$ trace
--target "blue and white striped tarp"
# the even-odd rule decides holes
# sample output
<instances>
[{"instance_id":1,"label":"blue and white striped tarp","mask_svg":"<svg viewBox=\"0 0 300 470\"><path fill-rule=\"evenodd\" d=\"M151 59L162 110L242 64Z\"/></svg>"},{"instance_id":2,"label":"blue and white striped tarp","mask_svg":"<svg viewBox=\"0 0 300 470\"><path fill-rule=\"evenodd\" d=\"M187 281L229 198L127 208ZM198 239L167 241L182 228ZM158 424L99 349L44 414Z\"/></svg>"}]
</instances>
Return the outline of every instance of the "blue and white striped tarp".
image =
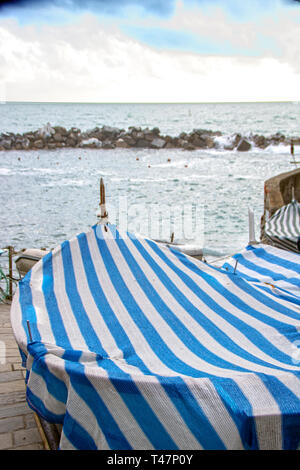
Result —
<instances>
[{"instance_id":1,"label":"blue and white striped tarp","mask_svg":"<svg viewBox=\"0 0 300 470\"><path fill-rule=\"evenodd\" d=\"M264 233L266 237L274 246L299 253L300 227L300 204L293 198L290 203L280 208L266 221L265 226Z\"/></svg>"},{"instance_id":2,"label":"blue and white striped tarp","mask_svg":"<svg viewBox=\"0 0 300 470\"><path fill-rule=\"evenodd\" d=\"M114 225L98 225L56 248L37 263L20 284L13 301L11 313L13 329L19 346L27 358L27 399L31 407L46 420L62 424L60 449L165 449L297 449L300 444L300 307L299 285L300 256L267 246L249 247L241 256L236 270L229 266L219 269L146 239L120 234ZM27 320L30 325L32 342L27 327Z\"/></svg>"}]
</instances>

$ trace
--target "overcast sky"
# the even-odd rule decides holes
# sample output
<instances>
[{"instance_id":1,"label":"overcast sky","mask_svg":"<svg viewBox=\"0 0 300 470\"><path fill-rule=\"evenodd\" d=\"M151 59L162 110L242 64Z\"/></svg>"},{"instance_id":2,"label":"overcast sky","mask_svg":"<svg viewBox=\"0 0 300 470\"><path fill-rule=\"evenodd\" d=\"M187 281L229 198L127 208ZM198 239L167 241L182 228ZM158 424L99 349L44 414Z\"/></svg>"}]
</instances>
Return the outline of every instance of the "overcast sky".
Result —
<instances>
[{"instance_id":1,"label":"overcast sky","mask_svg":"<svg viewBox=\"0 0 300 470\"><path fill-rule=\"evenodd\" d=\"M203 102L236 101L300 101L300 2L294 0L54 0L16 0L12 2L0 2L0 91L6 100L21 101L137 102Z\"/></svg>"}]
</instances>

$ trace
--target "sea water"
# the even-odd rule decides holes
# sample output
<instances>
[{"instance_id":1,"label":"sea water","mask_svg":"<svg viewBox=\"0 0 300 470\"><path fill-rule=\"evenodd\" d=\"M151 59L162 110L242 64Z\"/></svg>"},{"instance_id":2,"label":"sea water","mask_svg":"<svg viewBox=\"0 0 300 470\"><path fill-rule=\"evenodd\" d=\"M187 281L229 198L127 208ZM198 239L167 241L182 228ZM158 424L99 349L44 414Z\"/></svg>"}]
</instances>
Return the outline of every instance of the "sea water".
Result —
<instances>
[{"instance_id":1,"label":"sea water","mask_svg":"<svg viewBox=\"0 0 300 470\"><path fill-rule=\"evenodd\" d=\"M126 217L125 229L154 238L168 238L173 231L176 242L202 245L208 255L221 256L241 250L248 243L248 208L254 209L256 238L260 237L260 218L263 212L264 181L277 174L294 169L288 146L272 146L263 150L256 148L248 152L225 151L220 144L220 149L187 151L179 149L158 150L140 149L69 149L0 152L0 246L13 245L18 249L26 247L51 248L92 226L97 220L96 214L99 202L99 178L104 178L109 212L114 222L123 224ZM75 127L85 130L106 125L115 126L127 130L129 126L158 127L162 134L177 135L200 128L223 132L223 142L233 133L238 132L246 136L253 132L267 136L280 132L288 136L300 136L300 106L296 103L170 104L83 104L7 103L0 106L0 132L22 132L39 129L48 122L68 128ZM159 232L152 219L157 212L162 221ZM199 220L190 219L191 210ZM297 146L294 154L297 161Z\"/></svg>"}]
</instances>

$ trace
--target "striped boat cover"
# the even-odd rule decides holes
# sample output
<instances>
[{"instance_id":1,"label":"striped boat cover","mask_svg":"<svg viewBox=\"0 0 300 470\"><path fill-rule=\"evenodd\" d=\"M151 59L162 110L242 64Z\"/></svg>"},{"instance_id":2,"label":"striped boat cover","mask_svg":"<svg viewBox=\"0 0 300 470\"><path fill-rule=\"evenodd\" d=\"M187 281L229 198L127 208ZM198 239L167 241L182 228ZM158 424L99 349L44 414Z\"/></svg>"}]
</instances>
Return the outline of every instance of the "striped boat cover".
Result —
<instances>
[{"instance_id":1,"label":"striped boat cover","mask_svg":"<svg viewBox=\"0 0 300 470\"><path fill-rule=\"evenodd\" d=\"M280 208L266 221L265 228L265 234L267 238L273 245L283 249L299 252L299 246L297 243L300 237L300 205L294 198L291 203Z\"/></svg>"},{"instance_id":2,"label":"striped boat cover","mask_svg":"<svg viewBox=\"0 0 300 470\"><path fill-rule=\"evenodd\" d=\"M216 268L149 240L119 233L115 226L109 225L105 229L99 225L61 245L35 265L20 284L13 301L11 313L13 329L27 366L27 400L32 409L48 421L62 424L60 449L161 449L165 450L208 449L297 449L300 443L300 357L299 353L300 335L299 255L263 245L248 249L239 255L238 269L234 272L234 260L223 268ZM275 288L265 282L271 278ZM29 321L31 338L27 327Z\"/></svg>"}]
</instances>

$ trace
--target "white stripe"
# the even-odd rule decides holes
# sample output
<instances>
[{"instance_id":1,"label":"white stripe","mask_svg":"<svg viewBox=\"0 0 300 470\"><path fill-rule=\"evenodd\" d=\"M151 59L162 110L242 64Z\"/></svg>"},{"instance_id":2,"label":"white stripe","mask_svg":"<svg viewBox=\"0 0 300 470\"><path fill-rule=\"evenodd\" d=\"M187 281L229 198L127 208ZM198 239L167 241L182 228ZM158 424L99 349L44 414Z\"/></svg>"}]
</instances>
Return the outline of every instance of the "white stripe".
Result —
<instances>
[{"instance_id":1,"label":"white stripe","mask_svg":"<svg viewBox=\"0 0 300 470\"><path fill-rule=\"evenodd\" d=\"M233 304L211 287L205 280L195 273L182 263L174 256L171 261L197 283L200 288L206 292L216 303L236 317L255 328L262 336L273 343L276 347L287 355L291 355L291 343L274 328L246 313L239 309ZM232 293L238 297L243 299L244 303L264 314L268 315L274 318L278 315L266 306L233 284L228 276L222 272L212 271L208 266L203 263L202 270L207 272L213 276ZM267 355L256 347L253 343L249 342L245 343L245 338L236 330L234 331L231 325L226 325L225 320L221 323L221 317L215 319L213 311L209 311L209 318L213 321L218 321L222 328L227 328L227 333L236 343L239 336L244 348L252 352L259 357L289 370L297 370L297 367L287 365ZM170 275L166 263L162 268ZM203 306L200 310L204 312L208 311L208 307ZM189 300L193 298L192 291L189 291L188 296ZM296 324L300 327L300 322L295 320ZM154 249L152 255L154 258ZM176 273L173 274L175 279Z\"/></svg>"},{"instance_id":2,"label":"white stripe","mask_svg":"<svg viewBox=\"0 0 300 470\"><path fill-rule=\"evenodd\" d=\"M54 395L50 394L47 387L47 383L43 376L37 374L32 370L30 370L29 378L27 384L28 389L36 396L40 399L46 408L48 410L52 413L58 415L64 415L66 411L66 407L64 403L56 399Z\"/></svg>"},{"instance_id":3,"label":"white stripe","mask_svg":"<svg viewBox=\"0 0 300 470\"><path fill-rule=\"evenodd\" d=\"M269 367L262 366L233 353L224 347L203 329L196 320L184 309L181 306L164 286L155 273L146 262L133 243L129 242L127 246L136 261L142 269L148 279L152 279L152 283L156 291L171 310L182 322L185 328L203 343L208 350L231 363L257 372L270 373L271 371ZM281 367L290 368L285 364L280 362L264 353L235 328L225 321L198 298L180 279L180 277L170 270L167 265L162 263L155 254L153 249L152 258L161 266L168 276L191 303L217 325L222 331L226 331L230 339L242 346L243 349L249 351L268 362ZM141 241L142 245L147 249L148 244Z\"/></svg>"},{"instance_id":4,"label":"white stripe","mask_svg":"<svg viewBox=\"0 0 300 470\"><path fill-rule=\"evenodd\" d=\"M228 412L215 388L210 380L206 378L196 379L185 378L184 381L193 395L214 429L224 444L227 450L240 450L244 449L239 432L233 420Z\"/></svg>"},{"instance_id":5,"label":"white stripe","mask_svg":"<svg viewBox=\"0 0 300 470\"><path fill-rule=\"evenodd\" d=\"M32 299L32 304L34 307L36 314L36 325L42 339L42 342L45 341L49 343L55 344L55 339L53 334L48 311L46 306L42 288L43 280L43 262L41 259L32 269L30 285L31 289ZM33 336L33 340L35 339Z\"/></svg>"},{"instance_id":6,"label":"white stripe","mask_svg":"<svg viewBox=\"0 0 300 470\"><path fill-rule=\"evenodd\" d=\"M143 312L157 332L163 333L163 340L173 354L179 358L184 363L198 370L221 377L231 377L241 372L219 367L205 361L188 349L184 343L179 339L170 326L161 316L154 307L137 282L126 261L115 242L110 238L107 242L107 246L115 262L126 285ZM148 279L152 283L154 278ZM161 374L158 370L157 373Z\"/></svg>"},{"instance_id":7,"label":"white stripe","mask_svg":"<svg viewBox=\"0 0 300 470\"><path fill-rule=\"evenodd\" d=\"M153 411L166 429L169 434L180 450L198 449L202 449L201 445L189 429L181 416L163 388L159 382L155 377L151 377L151 381L149 380L149 376L140 376L136 382L136 385L139 389Z\"/></svg>"},{"instance_id":8,"label":"white stripe","mask_svg":"<svg viewBox=\"0 0 300 470\"><path fill-rule=\"evenodd\" d=\"M121 397L109 379L105 370L101 368L101 374L99 374L99 365L95 369L89 365L85 367L86 375L94 388L95 392L100 396L125 437L133 449L138 449L142 450L153 449L152 445ZM98 442L99 437L95 435L95 442ZM108 426L104 424L104 428Z\"/></svg>"},{"instance_id":9,"label":"white stripe","mask_svg":"<svg viewBox=\"0 0 300 470\"><path fill-rule=\"evenodd\" d=\"M178 374L164 364L152 349L139 329L129 314L126 308L122 302L117 291L115 290L98 249L97 243L93 233L89 232L87 236L90 251L99 283L116 317L123 328L135 350L136 350L148 369L155 373L166 376L176 376ZM102 322L95 330L97 334L103 343L105 349L108 353L110 358L117 361L116 363L125 373L139 373L136 367L127 363L123 358L123 353L114 345L110 330L108 330L101 315L98 314L98 322ZM83 297L85 302L86 297Z\"/></svg>"},{"instance_id":10,"label":"white stripe","mask_svg":"<svg viewBox=\"0 0 300 470\"><path fill-rule=\"evenodd\" d=\"M80 350L88 349L87 344L79 328L76 317L73 311L66 291L63 261L61 251L59 251L52 257L53 279L53 290L57 301L58 309L68 337L73 349ZM51 316L51 312L49 312L49 316Z\"/></svg>"},{"instance_id":11,"label":"white stripe","mask_svg":"<svg viewBox=\"0 0 300 470\"><path fill-rule=\"evenodd\" d=\"M256 277L258 279L264 279L266 278L272 280L273 283L280 282L285 283L288 288L295 288L297 287L289 282L289 278L295 278L299 277L299 272L296 271L288 268L284 268L281 264L274 264L261 257L257 256L255 250L247 250L240 253L240 254L245 260L250 262L259 267L267 270L273 273L268 275L262 274L258 271L255 270L255 267L252 269L243 265L244 264L239 263L237 267L237 272L242 268L251 272L255 273L255 276L252 275L252 277ZM272 274L274 274L277 278L279 274L281 276L285 279L275 280L273 279ZM233 265L236 261L236 259L232 259L229 264ZM296 259L292 262L300 261ZM299 264L299 270L300 272L300 262ZM281 260L284 262L284 259Z\"/></svg>"},{"instance_id":12,"label":"white stripe","mask_svg":"<svg viewBox=\"0 0 300 470\"><path fill-rule=\"evenodd\" d=\"M236 382L250 403L252 407L256 425L256 432L260 450L278 450L282 449L282 420L280 408L275 400L263 382L258 376L252 374L248 376L246 375L240 377Z\"/></svg>"}]
</instances>

